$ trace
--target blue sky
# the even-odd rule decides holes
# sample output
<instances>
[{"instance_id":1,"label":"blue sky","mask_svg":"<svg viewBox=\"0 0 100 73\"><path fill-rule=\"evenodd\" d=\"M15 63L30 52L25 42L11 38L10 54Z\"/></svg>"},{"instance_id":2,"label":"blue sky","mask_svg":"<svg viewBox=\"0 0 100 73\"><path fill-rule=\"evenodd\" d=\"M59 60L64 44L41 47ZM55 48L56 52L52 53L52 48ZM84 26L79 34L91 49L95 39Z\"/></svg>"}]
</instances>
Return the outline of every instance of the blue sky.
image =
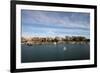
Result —
<instances>
[{"instance_id":1,"label":"blue sky","mask_svg":"<svg viewBox=\"0 0 100 73\"><path fill-rule=\"evenodd\" d=\"M71 12L65 12L47 11L31 10L21 10L21 18L22 32L22 36L47 36L51 37L60 36L62 37L67 36L83 36L89 38L90 36L90 15L89 13Z\"/></svg>"}]
</instances>

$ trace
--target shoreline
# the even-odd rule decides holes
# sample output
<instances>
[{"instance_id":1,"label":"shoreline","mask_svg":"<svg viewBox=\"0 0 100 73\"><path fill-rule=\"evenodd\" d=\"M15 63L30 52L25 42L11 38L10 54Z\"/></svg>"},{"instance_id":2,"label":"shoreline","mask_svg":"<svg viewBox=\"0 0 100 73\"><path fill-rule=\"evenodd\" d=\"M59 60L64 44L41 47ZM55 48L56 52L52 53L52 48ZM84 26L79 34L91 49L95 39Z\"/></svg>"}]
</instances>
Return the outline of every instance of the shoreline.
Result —
<instances>
[{"instance_id":1,"label":"shoreline","mask_svg":"<svg viewBox=\"0 0 100 73\"><path fill-rule=\"evenodd\" d=\"M76 37L74 36L70 37L66 36L64 38L60 37L55 36L57 37L53 38L49 37L41 37L43 38L39 37L30 37L32 38L21 37L21 44L31 45L38 44L36 45L49 44L55 44L53 45L60 44L85 44L90 43L90 39L85 38L87 37L80 36Z\"/></svg>"}]
</instances>

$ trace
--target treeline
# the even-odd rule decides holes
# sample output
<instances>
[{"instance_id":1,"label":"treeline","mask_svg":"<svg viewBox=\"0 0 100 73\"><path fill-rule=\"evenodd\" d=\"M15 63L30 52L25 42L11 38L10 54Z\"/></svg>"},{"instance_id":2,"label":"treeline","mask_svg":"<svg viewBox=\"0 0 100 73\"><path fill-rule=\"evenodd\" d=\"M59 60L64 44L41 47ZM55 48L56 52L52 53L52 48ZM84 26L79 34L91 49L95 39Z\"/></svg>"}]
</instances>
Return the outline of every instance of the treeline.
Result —
<instances>
[{"instance_id":1,"label":"treeline","mask_svg":"<svg viewBox=\"0 0 100 73\"><path fill-rule=\"evenodd\" d=\"M65 36L65 38L61 37L53 37L55 38L49 37L30 37L32 38L21 37L21 43L26 44L51 44L49 43L53 44L51 43L57 43L55 44L60 43L87 43L91 40L89 39L88 39L82 36L75 36L69 37L71 36Z\"/></svg>"}]
</instances>

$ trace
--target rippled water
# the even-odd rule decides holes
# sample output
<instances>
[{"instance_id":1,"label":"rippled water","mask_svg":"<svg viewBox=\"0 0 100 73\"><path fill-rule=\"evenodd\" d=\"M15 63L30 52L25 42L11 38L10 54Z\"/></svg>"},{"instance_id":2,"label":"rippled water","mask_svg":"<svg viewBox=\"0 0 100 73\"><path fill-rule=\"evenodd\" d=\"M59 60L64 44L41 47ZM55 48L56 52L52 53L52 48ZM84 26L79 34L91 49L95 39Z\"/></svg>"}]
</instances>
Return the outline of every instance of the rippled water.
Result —
<instances>
[{"instance_id":1,"label":"rippled water","mask_svg":"<svg viewBox=\"0 0 100 73\"><path fill-rule=\"evenodd\" d=\"M21 45L21 61L22 63L31 62L38 62L53 61L62 61L67 60L65 61L70 60L83 60L90 59L90 48L89 44L56 44L58 45L51 44L48 44L44 45L32 45L34 46Z\"/></svg>"}]
</instances>

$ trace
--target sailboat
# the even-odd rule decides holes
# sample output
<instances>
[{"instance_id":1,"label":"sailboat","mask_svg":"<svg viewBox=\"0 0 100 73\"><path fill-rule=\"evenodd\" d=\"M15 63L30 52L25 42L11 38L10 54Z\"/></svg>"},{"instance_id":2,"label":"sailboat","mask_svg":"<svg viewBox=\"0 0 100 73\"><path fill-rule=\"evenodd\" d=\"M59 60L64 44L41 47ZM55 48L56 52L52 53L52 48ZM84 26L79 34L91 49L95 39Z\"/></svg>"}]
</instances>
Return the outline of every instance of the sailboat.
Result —
<instances>
[{"instance_id":1,"label":"sailboat","mask_svg":"<svg viewBox=\"0 0 100 73\"><path fill-rule=\"evenodd\" d=\"M55 45L58 43L54 42L54 46Z\"/></svg>"},{"instance_id":2,"label":"sailboat","mask_svg":"<svg viewBox=\"0 0 100 73\"><path fill-rule=\"evenodd\" d=\"M66 48L65 46L63 49L64 51L68 49Z\"/></svg>"}]
</instances>

